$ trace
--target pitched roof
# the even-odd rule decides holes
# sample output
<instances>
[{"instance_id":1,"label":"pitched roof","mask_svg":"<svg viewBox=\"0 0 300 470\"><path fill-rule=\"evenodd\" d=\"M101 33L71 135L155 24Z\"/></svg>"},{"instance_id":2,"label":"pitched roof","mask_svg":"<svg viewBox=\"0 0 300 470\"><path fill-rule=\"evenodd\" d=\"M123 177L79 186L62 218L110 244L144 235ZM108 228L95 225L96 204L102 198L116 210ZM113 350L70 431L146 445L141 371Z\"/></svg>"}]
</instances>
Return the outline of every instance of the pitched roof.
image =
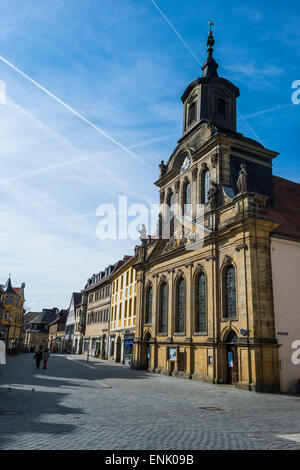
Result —
<instances>
[{"instance_id":1,"label":"pitched roof","mask_svg":"<svg viewBox=\"0 0 300 470\"><path fill-rule=\"evenodd\" d=\"M42 314L40 313L42 312L29 312L24 315L24 320L25 324L26 324L32 321L32 320Z\"/></svg>"},{"instance_id":2,"label":"pitched roof","mask_svg":"<svg viewBox=\"0 0 300 470\"><path fill-rule=\"evenodd\" d=\"M92 290L97 287L98 287L107 282L109 282L114 273L126 262L127 262L130 257L131 259L131 256L125 255L123 259L124 260L120 260L114 264L110 274L106 276L102 277L103 278L99 281L95 283L88 285L86 285L85 290L85 292L88 292Z\"/></svg>"},{"instance_id":3,"label":"pitched roof","mask_svg":"<svg viewBox=\"0 0 300 470\"><path fill-rule=\"evenodd\" d=\"M135 256L125 256L123 260L123 263L116 269L112 272L111 277L115 276L116 275L120 272L125 268L126 270L126 265L129 265L135 258Z\"/></svg>"},{"instance_id":4,"label":"pitched roof","mask_svg":"<svg viewBox=\"0 0 300 470\"><path fill-rule=\"evenodd\" d=\"M292 181L281 178L282 177L273 176L273 200L274 206L268 210L268 215L271 220L279 225L272 233L292 238L300 239L300 184Z\"/></svg>"},{"instance_id":5,"label":"pitched roof","mask_svg":"<svg viewBox=\"0 0 300 470\"><path fill-rule=\"evenodd\" d=\"M74 306L76 306L80 304L81 304L81 302L82 294L80 293L75 292L73 293L74 301Z\"/></svg>"},{"instance_id":6,"label":"pitched roof","mask_svg":"<svg viewBox=\"0 0 300 470\"><path fill-rule=\"evenodd\" d=\"M68 312L68 309L62 309L64 310L60 310L58 318L57 318L49 324L51 325L61 322L63 323L65 319L66 320Z\"/></svg>"}]
</instances>

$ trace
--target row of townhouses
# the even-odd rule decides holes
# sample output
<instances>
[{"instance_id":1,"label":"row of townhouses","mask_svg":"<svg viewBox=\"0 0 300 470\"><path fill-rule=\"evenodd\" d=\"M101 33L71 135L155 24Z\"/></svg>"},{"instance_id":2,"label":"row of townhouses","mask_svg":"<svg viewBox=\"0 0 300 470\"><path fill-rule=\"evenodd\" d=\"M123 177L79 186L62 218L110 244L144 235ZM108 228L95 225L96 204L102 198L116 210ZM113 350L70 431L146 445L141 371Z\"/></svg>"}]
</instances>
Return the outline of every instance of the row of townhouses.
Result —
<instances>
[{"instance_id":1,"label":"row of townhouses","mask_svg":"<svg viewBox=\"0 0 300 470\"><path fill-rule=\"evenodd\" d=\"M136 273L133 267L136 260L135 256L124 256L124 258L109 266L102 271L89 278L83 290L72 294L69 309L58 312L55 319L48 324L48 344L52 352L64 352L89 355L106 359L112 359L117 362L128 363L132 361L136 316L136 296L137 292ZM41 336L41 343L44 341Z\"/></svg>"}]
</instances>

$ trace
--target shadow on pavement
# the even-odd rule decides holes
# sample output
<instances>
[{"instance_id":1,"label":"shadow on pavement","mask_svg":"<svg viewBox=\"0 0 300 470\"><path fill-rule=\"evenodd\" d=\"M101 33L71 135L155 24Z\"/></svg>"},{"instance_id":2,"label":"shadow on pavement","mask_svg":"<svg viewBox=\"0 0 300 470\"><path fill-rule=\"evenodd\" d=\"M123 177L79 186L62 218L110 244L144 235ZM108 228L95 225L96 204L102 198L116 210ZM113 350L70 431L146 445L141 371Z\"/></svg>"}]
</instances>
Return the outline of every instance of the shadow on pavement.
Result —
<instances>
[{"instance_id":1,"label":"shadow on pavement","mask_svg":"<svg viewBox=\"0 0 300 470\"><path fill-rule=\"evenodd\" d=\"M92 382L107 379L146 379L148 374L144 371L134 371L126 367L104 364L100 362L90 362L89 365L95 367L87 367L83 365L84 361L74 356L69 360L68 356L58 355L51 355L47 370L37 369L32 353L14 357L9 357L6 366L1 366L0 389L0 448L15 448L14 438L27 433L31 448L43 448L43 443L47 442L47 437L70 435L76 428L75 415L86 415L82 408L74 408L60 404L81 387L87 388L91 387L100 389L98 384ZM55 415L64 416L63 423L59 421Z\"/></svg>"}]
</instances>

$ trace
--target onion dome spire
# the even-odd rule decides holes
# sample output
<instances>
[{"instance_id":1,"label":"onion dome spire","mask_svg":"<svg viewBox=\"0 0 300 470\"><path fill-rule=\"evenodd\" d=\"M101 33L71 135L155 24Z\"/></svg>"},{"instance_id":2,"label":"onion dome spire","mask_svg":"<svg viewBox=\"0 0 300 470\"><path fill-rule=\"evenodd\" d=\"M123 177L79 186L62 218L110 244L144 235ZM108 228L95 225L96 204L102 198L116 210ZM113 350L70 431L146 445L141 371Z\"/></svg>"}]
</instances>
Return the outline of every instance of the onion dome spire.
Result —
<instances>
[{"instance_id":1,"label":"onion dome spire","mask_svg":"<svg viewBox=\"0 0 300 470\"><path fill-rule=\"evenodd\" d=\"M218 73L217 71L218 65L212 56L213 51L213 47L215 42L211 28L211 27L214 23L210 21L209 22L210 26L210 30L208 34L207 44L208 50L207 48L208 56L208 57L202 67L203 72L201 77L205 77L210 78L218 77Z\"/></svg>"}]
</instances>

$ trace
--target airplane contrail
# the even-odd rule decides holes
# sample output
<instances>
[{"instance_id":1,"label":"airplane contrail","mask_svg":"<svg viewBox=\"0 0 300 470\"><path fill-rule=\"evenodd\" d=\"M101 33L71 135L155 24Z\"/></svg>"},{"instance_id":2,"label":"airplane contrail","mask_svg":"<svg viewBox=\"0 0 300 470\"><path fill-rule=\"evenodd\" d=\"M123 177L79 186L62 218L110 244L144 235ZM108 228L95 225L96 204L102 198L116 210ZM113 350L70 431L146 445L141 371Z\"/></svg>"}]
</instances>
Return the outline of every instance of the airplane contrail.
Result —
<instances>
[{"instance_id":1,"label":"airplane contrail","mask_svg":"<svg viewBox=\"0 0 300 470\"><path fill-rule=\"evenodd\" d=\"M130 155L144 165L153 169L154 167L146 162L140 157L134 153L129 149L115 139L110 135L94 124L77 111L48 90L30 77L21 70L4 58L4 57L0 56L0 60L6 64L11 68L29 81L61 105L94 129L100 134L101 134Z\"/></svg>"},{"instance_id":2,"label":"airplane contrail","mask_svg":"<svg viewBox=\"0 0 300 470\"><path fill-rule=\"evenodd\" d=\"M200 61L196 55L183 38L171 22L163 12L154 0L150 0L151 2L155 7L167 23L184 45L189 51L200 65L201 66L202 65Z\"/></svg>"}]
</instances>

